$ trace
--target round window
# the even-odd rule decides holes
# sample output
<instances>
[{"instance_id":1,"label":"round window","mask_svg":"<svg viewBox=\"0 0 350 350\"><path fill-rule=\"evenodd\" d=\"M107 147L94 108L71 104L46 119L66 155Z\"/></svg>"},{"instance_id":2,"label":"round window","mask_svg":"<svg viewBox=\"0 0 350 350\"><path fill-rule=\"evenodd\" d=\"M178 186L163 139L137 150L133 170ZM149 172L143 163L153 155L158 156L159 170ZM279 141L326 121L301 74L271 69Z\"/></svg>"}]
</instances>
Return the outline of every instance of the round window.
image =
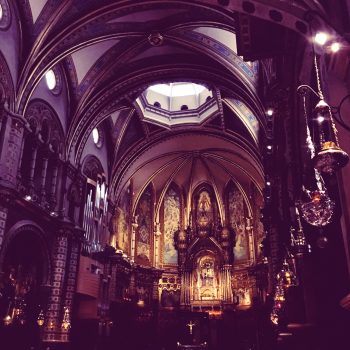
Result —
<instances>
[{"instance_id":1,"label":"round window","mask_svg":"<svg viewBox=\"0 0 350 350\"><path fill-rule=\"evenodd\" d=\"M93 140L96 145L99 143L100 135L99 137L99 132L97 128L94 128L92 132L92 134Z\"/></svg>"},{"instance_id":2,"label":"round window","mask_svg":"<svg viewBox=\"0 0 350 350\"><path fill-rule=\"evenodd\" d=\"M96 147L101 148L103 144L103 139L102 134L100 128L97 127L92 130L92 138L94 143Z\"/></svg>"},{"instance_id":3,"label":"round window","mask_svg":"<svg viewBox=\"0 0 350 350\"><path fill-rule=\"evenodd\" d=\"M47 71L45 75L46 83L49 90L54 90L57 84L56 80L56 76L53 70L52 69L48 71Z\"/></svg>"},{"instance_id":4,"label":"round window","mask_svg":"<svg viewBox=\"0 0 350 350\"><path fill-rule=\"evenodd\" d=\"M8 4L7 0L0 0L0 29L5 30L10 26L11 21L11 17L10 8Z\"/></svg>"}]
</instances>

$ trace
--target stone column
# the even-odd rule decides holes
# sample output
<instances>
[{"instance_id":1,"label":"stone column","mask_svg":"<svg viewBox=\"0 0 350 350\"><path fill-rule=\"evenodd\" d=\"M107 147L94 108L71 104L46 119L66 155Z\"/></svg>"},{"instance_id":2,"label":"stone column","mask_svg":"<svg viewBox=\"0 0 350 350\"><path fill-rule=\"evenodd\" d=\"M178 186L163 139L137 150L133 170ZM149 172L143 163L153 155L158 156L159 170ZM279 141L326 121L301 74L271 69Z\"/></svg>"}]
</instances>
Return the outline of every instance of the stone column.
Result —
<instances>
[{"instance_id":1,"label":"stone column","mask_svg":"<svg viewBox=\"0 0 350 350\"><path fill-rule=\"evenodd\" d=\"M48 303L48 307L46 315L46 322L44 330L43 339L44 342L65 342L67 338L62 332L61 323L63 315L61 306L62 304L67 257L68 243L68 231L61 229L58 233L54 243L53 258L52 284Z\"/></svg>"},{"instance_id":2,"label":"stone column","mask_svg":"<svg viewBox=\"0 0 350 350\"><path fill-rule=\"evenodd\" d=\"M16 188L17 184L17 178L20 162L23 138L24 130L27 125L26 120L21 116L9 111L6 105L4 107L4 114L2 120L1 134L3 137L0 158L0 182L7 187Z\"/></svg>"},{"instance_id":3,"label":"stone column","mask_svg":"<svg viewBox=\"0 0 350 350\"><path fill-rule=\"evenodd\" d=\"M156 221L154 225L155 229L154 235L155 239L155 243L154 247L155 255L154 253L155 263L155 267L159 267L160 266L159 245L161 233L160 230L160 224L157 222Z\"/></svg>"},{"instance_id":4,"label":"stone column","mask_svg":"<svg viewBox=\"0 0 350 350\"><path fill-rule=\"evenodd\" d=\"M191 285L191 274L189 271L185 270L184 269L181 273L181 286L180 303L182 307L185 307L189 305L191 300L190 295L191 295L190 291Z\"/></svg>"},{"instance_id":5,"label":"stone column","mask_svg":"<svg viewBox=\"0 0 350 350\"><path fill-rule=\"evenodd\" d=\"M158 304L159 298L159 280L163 272L158 270L153 272L153 283L152 298L154 303L157 304Z\"/></svg>"},{"instance_id":6,"label":"stone column","mask_svg":"<svg viewBox=\"0 0 350 350\"><path fill-rule=\"evenodd\" d=\"M32 146L32 150L29 168L29 172L27 180L29 190L31 195L33 194L34 190L34 178L36 163L37 155L39 144L39 140L37 139L35 139L33 144Z\"/></svg>"},{"instance_id":7,"label":"stone column","mask_svg":"<svg viewBox=\"0 0 350 350\"><path fill-rule=\"evenodd\" d=\"M79 256L80 248L80 242L82 234L82 231L76 231L72 238L71 243L70 251L67 257L68 265L66 269L67 273L66 278L66 285L64 299L64 306L68 309L70 317L72 316L73 299L76 288L77 277ZM69 334L70 328L66 329L62 329L61 337L62 341L69 342Z\"/></svg>"},{"instance_id":8,"label":"stone column","mask_svg":"<svg viewBox=\"0 0 350 350\"><path fill-rule=\"evenodd\" d=\"M233 303L232 283L231 282L231 273L232 265L224 265L221 270L221 283L222 289L221 287L222 293L222 299L224 303Z\"/></svg>"},{"instance_id":9,"label":"stone column","mask_svg":"<svg viewBox=\"0 0 350 350\"><path fill-rule=\"evenodd\" d=\"M52 175L50 189L49 197L48 202L49 200L50 208L53 210L55 207L57 202L56 193L58 176L59 162L59 160L58 155L54 155L55 158L54 159L52 169Z\"/></svg>"},{"instance_id":10,"label":"stone column","mask_svg":"<svg viewBox=\"0 0 350 350\"><path fill-rule=\"evenodd\" d=\"M6 226L8 211L8 209L6 205L6 197L2 196L0 196L0 252L1 250L3 241L4 241L5 230Z\"/></svg>"},{"instance_id":11,"label":"stone column","mask_svg":"<svg viewBox=\"0 0 350 350\"><path fill-rule=\"evenodd\" d=\"M137 219L135 218L134 217L134 222L132 223L132 227L131 244L131 260L135 260L136 246L136 231L138 227Z\"/></svg>"},{"instance_id":12,"label":"stone column","mask_svg":"<svg viewBox=\"0 0 350 350\"><path fill-rule=\"evenodd\" d=\"M50 152L49 146L44 152L42 164L41 173L40 195L42 201L45 200L46 190L46 181L49 158Z\"/></svg>"}]
</instances>

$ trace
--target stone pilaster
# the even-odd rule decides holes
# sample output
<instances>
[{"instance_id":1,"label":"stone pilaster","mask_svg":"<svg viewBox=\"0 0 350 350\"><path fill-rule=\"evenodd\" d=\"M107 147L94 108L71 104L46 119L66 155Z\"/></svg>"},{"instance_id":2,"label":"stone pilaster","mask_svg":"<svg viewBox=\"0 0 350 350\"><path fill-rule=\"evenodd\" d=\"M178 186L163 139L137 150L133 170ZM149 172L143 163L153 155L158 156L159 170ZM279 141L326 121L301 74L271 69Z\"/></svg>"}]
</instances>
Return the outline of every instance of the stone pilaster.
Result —
<instances>
[{"instance_id":1,"label":"stone pilaster","mask_svg":"<svg viewBox=\"0 0 350 350\"><path fill-rule=\"evenodd\" d=\"M233 303L233 295L232 290L231 275L232 265L224 265L221 270L221 283L222 289L221 287L222 293L222 299L224 303Z\"/></svg>"},{"instance_id":2,"label":"stone pilaster","mask_svg":"<svg viewBox=\"0 0 350 350\"><path fill-rule=\"evenodd\" d=\"M135 217L133 224L132 222L132 227L131 244L131 259L134 260L135 260L136 250L136 231L138 227L138 224L136 219Z\"/></svg>"},{"instance_id":3,"label":"stone pilaster","mask_svg":"<svg viewBox=\"0 0 350 350\"><path fill-rule=\"evenodd\" d=\"M1 204L0 205L0 252L1 250L4 239L6 223L7 222L8 208L7 208Z\"/></svg>"},{"instance_id":4,"label":"stone pilaster","mask_svg":"<svg viewBox=\"0 0 350 350\"><path fill-rule=\"evenodd\" d=\"M53 254L53 274L51 290L50 292L46 317L46 322L43 337L43 341L48 342L62 342L67 341L66 335L62 333L61 323L63 315L61 306L63 297L66 266L68 247L68 241L67 232L63 230L60 230L55 240Z\"/></svg>"},{"instance_id":5,"label":"stone pilaster","mask_svg":"<svg viewBox=\"0 0 350 350\"><path fill-rule=\"evenodd\" d=\"M67 258L68 264L66 269L67 273L66 280L66 285L64 297L64 306L68 309L70 317L72 316L73 299L76 288L77 277L78 269L78 265L80 249L80 239L76 237L73 237L71 244L69 253ZM70 329L62 329L62 333L61 337L63 341L69 341L69 333Z\"/></svg>"},{"instance_id":6,"label":"stone pilaster","mask_svg":"<svg viewBox=\"0 0 350 350\"><path fill-rule=\"evenodd\" d=\"M191 279L191 275L190 271L187 271L185 270L181 272L181 285L180 304L183 308L184 307L188 306L190 303L190 299Z\"/></svg>"},{"instance_id":7,"label":"stone pilaster","mask_svg":"<svg viewBox=\"0 0 350 350\"><path fill-rule=\"evenodd\" d=\"M56 156L55 154L52 167L52 175L50 187L50 191L48 199L50 206L51 209L53 210L55 207L57 203L56 193L57 189L58 176L59 164L59 160L58 155Z\"/></svg>"},{"instance_id":8,"label":"stone pilaster","mask_svg":"<svg viewBox=\"0 0 350 350\"><path fill-rule=\"evenodd\" d=\"M0 158L0 183L11 188L16 188L17 184L17 177L21 152L24 130L24 129L27 124L25 120L22 116L9 111L5 105L4 114L2 119L1 134L3 137Z\"/></svg>"}]
</instances>

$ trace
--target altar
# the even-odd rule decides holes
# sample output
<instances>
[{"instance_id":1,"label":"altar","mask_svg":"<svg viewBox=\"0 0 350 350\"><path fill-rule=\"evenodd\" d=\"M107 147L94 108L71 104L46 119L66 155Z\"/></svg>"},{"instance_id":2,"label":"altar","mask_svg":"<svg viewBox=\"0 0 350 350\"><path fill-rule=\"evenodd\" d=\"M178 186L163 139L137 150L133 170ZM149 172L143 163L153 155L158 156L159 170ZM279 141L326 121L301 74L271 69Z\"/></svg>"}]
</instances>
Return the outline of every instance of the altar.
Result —
<instances>
[{"instance_id":1,"label":"altar","mask_svg":"<svg viewBox=\"0 0 350 350\"><path fill-rule=\"evenodd\" d=\"M177 346L178 349L189 350L199 350L208 349L207 343L205 342L201 344L193 345L195 344L189 345L180 344L178 341Z\"/></svg>"}]
</instances>

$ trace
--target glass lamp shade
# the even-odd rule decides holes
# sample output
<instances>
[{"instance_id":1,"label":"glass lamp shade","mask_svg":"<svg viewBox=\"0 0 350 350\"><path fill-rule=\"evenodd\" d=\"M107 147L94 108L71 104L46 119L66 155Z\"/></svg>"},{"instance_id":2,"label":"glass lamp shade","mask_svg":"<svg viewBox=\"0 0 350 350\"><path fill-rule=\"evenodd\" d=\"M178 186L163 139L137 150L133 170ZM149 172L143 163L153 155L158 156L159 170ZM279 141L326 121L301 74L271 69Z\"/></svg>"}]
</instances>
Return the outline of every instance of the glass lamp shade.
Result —
<instances>
[{"instance_id":1,"label":"glass lamp shade","mask_svg":"<svg viewBox=\"0 0 350 350\"><path fill-rule=\"evenodd\" d=\"M310 195L310 199L306 202L302 203L300 206L302 216L306 222L313 226L322 227L328 224L332 220L333 212L335 207L335 203L329 198L325 191L313 191Z\"/></svg>"},{"instance_id":2,"label":"glass lamp shade","mask_svg":"<svg viewBox=\"0 0 350 350\"><path fill-rule=\"evenodd\" d=\"M314 164L314 168L321 172L329 174L333 174L338 169L345 166L349 162L349 158L348 154L344 151L332 141L326 141L321 145L321 149L315 156L312 160Z\"/></svg>"},{"instance_id":3,"label":"glass lamp shade","mask_svg":"<svg viewBox=\"0 0 350 350\"><path fill-rule=\"evenodd\" d=\"M313 162L314 168L323 173L332 174L340 168L345 166L349 160L349 155L338 146L337 131L334 123L330 106L322 99L321 99L316 106L313 112L313 138L316 148L316 153L312 160Z\"/></svg>"},{"instance_id":4,"label":"glass lamp shade","mask_svg":"<svg viewBox=\"0 0 350 350\"><path fill-rule=\"evenodd\" d=\"M11 316L10 315L6 315L3 319L4 325L7 326L11 324L13 320Z\"/></svg>"},{"instance_id":5,"label":"glass lamp shade","mask_svg":"<svg viewBox=\"0 0 350 350\"><path fill-rule=\"evenodd\" d=\"M281 284L279 283L276 287L276 289L274 297L274 301L277 302L281 302L285 301L285 294ZM277 277L278 279L278 276Z\"/></svg>"},{"instance_id":6,"label":"glass lamp shade","mask_svg":"<svg viewBox=\"0 0 350 350\"><path fill-rule=\"evenodd\" d=\"M285 262L281 270L278 274L277 276L278 282L281 286L285 288L288 288L297 284L296 277L293 271L291 270L290 269L288 263ZM284 293L280 295L282 295L284 301ZM276 297L277 295L277 289L276 291ZM282 292L284 290L281 288Z\"/></svg>"},{"instance_id":7,"label":"glass lamp shade","mask_svg":"<svg viewBox=\"0 0 350 350\"><path fill-rule=\"evenodd\" d=\"M273 309L270 315L270 319L271 321L274 325L278 325L279 321L278 311L274 309Z\"/></svg>"},{"instance_id":8,"label":"glass lamp shade","mask_svg":"<svg viewBox=\"0 0 350 350\"><path fill-rule=\"evenodd\" d=\"M40 327L43 326L45 321L44 316L43 310L41 310L39 314L37 319L37 323Z\"/></svg>"}]
</instances>

